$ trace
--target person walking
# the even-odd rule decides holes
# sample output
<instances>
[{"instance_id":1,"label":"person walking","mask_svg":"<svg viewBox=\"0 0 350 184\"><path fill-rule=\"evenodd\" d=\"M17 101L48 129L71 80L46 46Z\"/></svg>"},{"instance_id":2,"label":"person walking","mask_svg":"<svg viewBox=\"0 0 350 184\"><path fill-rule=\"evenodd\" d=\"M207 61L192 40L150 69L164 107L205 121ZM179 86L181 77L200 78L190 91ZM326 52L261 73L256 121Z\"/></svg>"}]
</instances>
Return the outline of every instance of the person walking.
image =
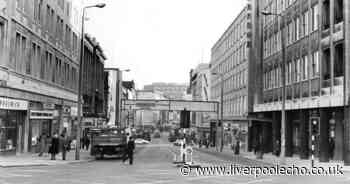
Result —
<instances>
[{"instance_id":1,"label":"person walking","mask_svg":"<svg viewBox=\"0 0 350 184\"><path fill-rule=\"evenodd\" d=\"M237 137L236 139L236 142L234 152L235 155L239 155L240 151L240 141Z\"/></svg>"},{"instance_id":2,"label":"person walking","mask_svg":"<svg viewBox=\"0 0 350 184\"><path fill-rule=\"evenodd\" d=\"M55 133L51 140L51 145L49 149L49 153L51 154L51 160L56 160L56 154L60 153L59 152L59 140L58 135L59 134Z\"/></svg>"},{"instance_id":3,"label":"person walking","mask_svg":"<svg viewBox=\"0 0 350 184\"><path fill-rule=\"evenodd\" d=\"M43 156L44 152L45 154L46 148L46 133L42 133L39 137L39 144L40 148L39 151L39 155L38 155L39 157Z\"/></svg>"},{"instance_id":4,"label":"person walking","mask_svg":"<svg viewBox=\"0 0 350 184\"><path fill-rule=\"evenodd\" d=\"M66 160L66 155L68 148L68 142L69 144L68 138L66 134L66 132L62 132L60 136L60 149L62 152L62 160Z\"/></svg>"},{"instance_id":5,"label":"person walking","mask_svg":"<svg viewBox=\"0 0 350 184\"><path fill-rule=\"evenodd\" d=\"M126 153L123 159L123 164L128 158L129 160L129 164L132 165L133 163L133 155L135 147L135 143L132 136L131 137L130 135L129 140L127 143Z\"/></svg>"}]
</instances>

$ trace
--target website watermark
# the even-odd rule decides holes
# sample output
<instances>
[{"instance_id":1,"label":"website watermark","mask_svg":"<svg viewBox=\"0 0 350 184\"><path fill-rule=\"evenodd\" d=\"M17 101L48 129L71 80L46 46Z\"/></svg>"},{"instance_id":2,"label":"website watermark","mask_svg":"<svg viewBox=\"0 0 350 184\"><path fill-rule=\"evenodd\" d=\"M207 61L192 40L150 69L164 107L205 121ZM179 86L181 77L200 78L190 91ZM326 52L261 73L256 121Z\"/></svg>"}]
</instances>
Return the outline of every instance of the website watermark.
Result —
<instances>
[{"instance_id":1,"label":"website watermark","mask_svg":"<svg viewBox=\"0 0 350 184\"><path fill-rule=\"evenodd\" d=\"M336 176L343 175L343 169L341 165L330 166L328 167L314 166L310 167L300 166L295 166L294 164L291 166L283 166L279 165L269 166L244 166L233 164L228 165L216 166L204 166L192 167L189 165L185 165L180 168L180 172L182 176L242 176L253 176L256 178L262 176Z\"/></svg>"}]
</instances>

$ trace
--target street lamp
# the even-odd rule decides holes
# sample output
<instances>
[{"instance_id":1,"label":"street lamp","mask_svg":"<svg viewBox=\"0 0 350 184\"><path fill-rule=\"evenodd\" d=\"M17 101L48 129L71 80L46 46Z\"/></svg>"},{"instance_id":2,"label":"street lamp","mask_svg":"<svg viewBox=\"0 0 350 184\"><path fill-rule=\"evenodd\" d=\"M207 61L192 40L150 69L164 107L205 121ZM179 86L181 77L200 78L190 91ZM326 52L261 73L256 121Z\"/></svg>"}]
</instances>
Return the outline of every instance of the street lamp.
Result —
<instances>
[{"instance_id":1,"label":"street lamp","mask_svg":"<svg viewBox=\"0 0 350 184\"><path fill-rule=\"evenodd\" d=\"M85 6L83 9L82 18L81 37L80 52L79 71L78 86L78 112L77 114L78 122L76 146L76 150L75 159L78 160L80 159L80 144L81 130L82 110L82 85L82 78L83 68L84 48L84 37L85 39L84 30L85 14L85 10L89 8L103 8L107 5L103 3L101 3L99 4L89 6Z\"/></svg>"},{"instance_id":2,"label":"street lamp","mask_svg":"<svg viewBox=\"0 0 350 184\"><path fill-rule=\"evenodd\" d=\"M280 154L281 159L281 163L285 163L285 135L286 119L285 110L286 90L285 71L286 67L285 48L284 32L285 24L285 16L282 14L273 13L264 11L263 11L260 13L264 16L274 16L281 17L282 26L281 31L281 41L282 63L282 67L281 71L282 75L281 77L282 83L282 100L281 119L281 156ZM264 40L262 39L261 39L262 41Z\"/></svg>"},{"instance_id":3,"label":"street lamp","mask_svg":"<svg viewBox=\"0 0 350 184\"><path fill-rule=\"evenodd\" d=\"M223 140L224 136L223 115L223 101L224 91L223 93L224 89L224 81L223 76L225 76L221 73L219 73L213 72L212 75L219 75L221 79L221 92L220 105L221 103L220 108L220 116L221 132L221 137L220 148L220 152L224 151L223 150ZM217 125L218 128L219 124L219 122Z\"/></svg>"}]
</instances>

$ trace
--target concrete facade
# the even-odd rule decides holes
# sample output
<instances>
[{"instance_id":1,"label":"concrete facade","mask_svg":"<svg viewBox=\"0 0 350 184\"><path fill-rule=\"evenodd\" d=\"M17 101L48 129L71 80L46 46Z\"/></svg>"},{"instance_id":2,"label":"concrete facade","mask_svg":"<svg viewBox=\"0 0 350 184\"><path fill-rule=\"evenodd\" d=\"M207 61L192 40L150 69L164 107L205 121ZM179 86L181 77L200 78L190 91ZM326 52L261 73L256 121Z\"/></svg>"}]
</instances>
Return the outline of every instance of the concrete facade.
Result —
<instances>
[{"instance_id":1,"label":"concrete facade","mask_svg":"<svg viewBox=\"0 0 350 184\"><path fill-rule=\"evenodd\" d=\"M77 88L79 47L78 49L80 17L81 2L73 0L57 1L50 0L46 1L20 0L0 0L0 96L4 99L4 103L12 105L8 106L2 106L1 113L1 127L5 126L16 127L10 132L1 129L0 138L1 145L0 152L14 152L21 153L30 151L35 152L38 138L40 134L44 133L51 135L55 132L61 132L64 128L70 133L74 123L73 118L76 114ZM14 110L11 106L17 103L22 104L27 104L27 109ZM14 124L9 125L9 119L15 119Z\"/></svg>"},{"instance_id":2,"label":"concrete facade","mask_svg":"<svg viewBox=\"0 0 350 184\"><path fill-rule=\"evenodd\" d=\"M220 101L221 85L221 81L224 80L224 87L223 108L223 119L225 132L224 139L224 144L234 144L234 137L238 138L238 134L241 139L243 149L247 149L248 136L247 138L248 127L250 120L250 114L253 110L253 88L255 84L254 62L252 55L252 25L251 4L248 4L234 20L224 33L214 45L211 50L210 72L220 74L220 75L211 75L211 100Z\"/></svg>"},{"instance_id":3,"label":"concrete facade","mask_svg":"<svg viewBox=\"0 0 350 184\"><path fill-rule=\"evenodd\" d=\"M259 135L264 137L264 152L272 152L278 149L280 145L276 142L280 141L281 123L282 90L281 69L282 65L281 48L281 38L282 18L275 16L262 16L261 11L265 11L277 14L282 14L285 18L284 39L285 37L286 59L285 72L286 80L286 156L298 155L303 159L310 158L311 142L310 123L312 118L319 119L319 133L316 139L316 155L320 161L325 162L332 160L349 160L349 123L346 114L348 114L349 84L349 67L348 63L349 57L349 40L350 2L345 0L298 0L284 1L267 0L261 1L255 0L252 4L255 23L253 27L255 31L253 44L257 46L255 52L258 62L256 66L257 74L260 76L255 94L254 112L257 117L261 117L267 121L255 121L250 128L256 133L252 138L251 148Z\"/></svg>"}]
</instances>

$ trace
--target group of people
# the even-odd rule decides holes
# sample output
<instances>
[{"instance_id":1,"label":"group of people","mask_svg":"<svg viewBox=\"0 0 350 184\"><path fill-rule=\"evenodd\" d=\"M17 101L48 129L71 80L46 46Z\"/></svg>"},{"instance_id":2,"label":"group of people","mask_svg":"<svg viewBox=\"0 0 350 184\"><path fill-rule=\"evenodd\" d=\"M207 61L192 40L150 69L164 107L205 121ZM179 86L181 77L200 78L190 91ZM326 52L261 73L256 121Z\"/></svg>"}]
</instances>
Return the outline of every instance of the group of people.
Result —
<instances>
[{"instance_id":1,"label":"group of people","mask_svg":"<svg viewBox=\"0 0 350 184\"><path fill-rule=\"evenodd\" d=\"M62 131L62 132L59 136L57 132L56 131L52 137L50 137L44 133L39 137L39 155L37 156L43 156L44 153L48 152L51 156L51 160L56 160L56 155L60 152L62 152L62 160L66 160L66 153L71 150L70 149L71 140L68 137L66 131Z\"/></svg>"}]
</instances>

